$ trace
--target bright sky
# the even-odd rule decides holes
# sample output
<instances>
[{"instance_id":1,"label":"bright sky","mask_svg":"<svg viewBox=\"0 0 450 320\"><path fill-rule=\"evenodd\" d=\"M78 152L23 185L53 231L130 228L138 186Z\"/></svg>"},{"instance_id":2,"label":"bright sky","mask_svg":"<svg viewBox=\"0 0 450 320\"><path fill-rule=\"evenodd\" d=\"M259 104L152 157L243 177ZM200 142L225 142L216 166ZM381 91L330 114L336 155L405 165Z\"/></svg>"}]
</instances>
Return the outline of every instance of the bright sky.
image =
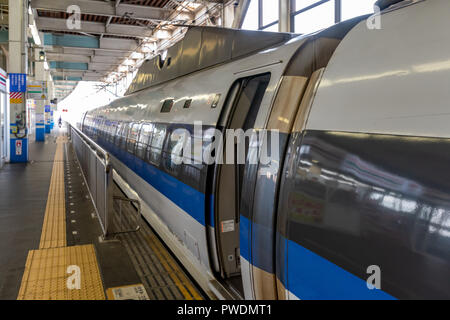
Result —
<instances>
[{"instance_id":1,"label":"bright sky","mask_svg":"<svg viewBox=\"0 0 450 320\"><path fill-rule=\"evenodd\" d=\"M95 86L99 83L87 82L80 82L74 91L66 99L59 103L58 110L67 109L71 112L63 113L63 118L68 121L77 121L83 112L98 107L105 105L117 98L114 94L103 90L99 91ZM295 33L310 33L325 28L334 24L334 1L332 0L315 8L300 14L295 17ZM342 19L345 20L357 16L373 12L373 6L376 0L342 0ZM258 0L251 0L250 6L243 24L243 29L254 30L258 30ZM278 19L278 1L274 0L263 0L263 23L266 25ZM318 1L319 0L296 0L296 11L304 8ZM266 30L268 31L278 31L278 24Z\"/></svg>"},{"instance_id":2,"label":"bright sky","mask_svg":"<svg viewBox=\"0 0 450 320\"><path fill-rule=\"evenodd\" d=\"M295 17L295 33L310 33L325 28L334 24L334 1L332 0L310 10L300 14ZM342 19L345 20L364 14L373 13L373 6L376 0L342 0ZM278 1L272 0L263 0L263 24L266 25L274 21L278 20ZM243 29L254 30L258 30L258 0L251 0L248 12L243 25ZM296 0L296 10L299 10L319 1L317 0ZM269 31L277 31L278 27L274 26L266 30Z\"/></svg>"},{"instance_id":3,"label":"bright sky","mask_svg":"<svg viewBox=\"0 0 450 320\"><path fill-rule=\"evenodd\" d=\"M99 91L98 87L96 86L102 83L81 81L78 84L74 91L65 99L58 104L58 110L60 113L63 109L67 109L70 112L62 113L62 118L66 121L74 123L79 120L83 112L99 107L103 106L116 99L117 98L114 94L104 90Z\"/></svg>"}]
</instances>

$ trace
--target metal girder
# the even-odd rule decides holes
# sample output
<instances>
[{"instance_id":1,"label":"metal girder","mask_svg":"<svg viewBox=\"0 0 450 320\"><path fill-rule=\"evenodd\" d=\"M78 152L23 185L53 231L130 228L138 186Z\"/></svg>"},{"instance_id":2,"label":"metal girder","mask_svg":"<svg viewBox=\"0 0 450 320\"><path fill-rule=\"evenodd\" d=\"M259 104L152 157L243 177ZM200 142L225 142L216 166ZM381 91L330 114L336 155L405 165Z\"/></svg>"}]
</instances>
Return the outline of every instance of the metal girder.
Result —
<instances>
[{"instance_id":1,"label":"metal girder","mask_svg":"<svg viewBox=\"0 0 450 320\"><path fill-rule=\"evenodd\" d=\"M96 63L111 63L116 64L114 63L120 64L127 56L124 55L124 56L117 57L113 56L108 56L96 55L91 57L91 61L89 62Z\"/></svg>"},{"instance_id":2,"label":"metal girder","mask_svg":"<svg viewBox=\"0 0 450 320\"><path fill-rule=\"evenodd\" d=\"M52 69L52 74L56 76L60 76L77 77L82 77L85 73L85 71L69 71L65 69Z\"/></svg>"},{"instance_id":3,"label":"metal girder","mask_svg":"<svg viewBox=\"0 0 450 320\"><path fill-rule=\"evenodd\" d=\"M78 47L51 46L46 46L46 52L50 53L61 54L70 54L90 56L96 55L99 56L104 56L123 57L128 56L134 51L130 50L108 49L93 49Z\"/></svg>"},{"instance_id":4,"label":"metal girder","mask_svg":"<svg viewBox=\"0 0 450 320\"><path fill-rule=\"evenodd\" d=\"M120 65L118 64L115 65L113 64L94 63L89 63L89 70L102 71L109 71L113 69L114 67Z\"/></svg>"},{"instance_id":5,"label":"metal girder","mask_svg":"<svg viewBox=\"0 0 450 320\"><path fill-rule=\"evenodd\" d=\"M75 86L79 83L75 81L56 80L55 83L55 85L63 85L61 86L68 85Z\"/></svg>"},{"instance_id":6,"label":"metal girder","mask_svg":"<svg viewBox=\"0 0 450 320\"><path fill-rule=\"evenodd\" d=\"M31 7L34 9L62 12L66 12L69 6L76 5L81 9L81 13L94 15L118 17L127 16L136 19L149 20L168 21L169 17L174 11L170 9L166 9L139 5L131 5L119 3L117 7L115 3L90 0L31 0Z\"/></svg>"},{"instance_id":7,"label":"metal girder","mask_svg":"<svg viewBox=\"0 0 450 320\"><path fill-rule=\"evenodd\" d=\"M140 38L144 38L150 36L152 32L152 30L148 28L140 26L127 25L119 24L110 24L106 26L105 23L97 22L81 21L81 29L76 30L78 32L90 33L107 35L120 36L127 36ZM60 31L66 31L70 32L75 30L69 28L67 25L67 19L50 18L38 17L36 20L37 27L41 30Z\"/></svg>"},{"instance_id":8,"label":"metal girder","mask_svg":"<svg viewBox=\"0 0 450 320\"><path fill-rule=\"evenodd\" d=\"M100 49L117 49L133 51L137 48L138 44L138 42L134 40L128 39L105 38L103 38L101 39L100 40Z\"/></svg>"},{"instance_id":9,"label":"metal girder","mask_svg":"<svg viewBox=\"0 0 450 320\"><path fill-rule=\"evenodd\" d=\"M99 81L104 77L94 77L86 76L81 79L84 81Z\"/></svg>"},{"instance_id":10,"label":"metal girder","mask_svg":"<svg viewBox=\"0 0 450 320\"><path fill-rule=\"evenodd\" d=\"M56 61L73 62L77 62L90 63L92 59L88 56L81 55L77 54L67 54L51 53L47 53L46 56L48 61Z\"/></svg>"},{"instance_id":11,"label":"metal girder","mask_svg":"<svg viewBox=\"0 0 450 320\"><path fill-rule=\"evenodd\" d=\"M96 49L95 52L95 56L114 57L126 57L130 55L133 51L131 50L108 50Z\"/></svg>"},{"instance_id":12,"label":"metal girder","mask_svg":"<svg viewBox=\"0 0 450 320\"><path fill-rule=\"evenodd\" d=\"M115 38L105 38L99 39L99 37L81 35L44 33L44 46L52 46L50 47L58 46L65 47L82 48L91 49L89 50L101 49L113 51L115 50L126 51L134 51L138 45L138 41L133 39Z\"/></svg>"}]
</instances>

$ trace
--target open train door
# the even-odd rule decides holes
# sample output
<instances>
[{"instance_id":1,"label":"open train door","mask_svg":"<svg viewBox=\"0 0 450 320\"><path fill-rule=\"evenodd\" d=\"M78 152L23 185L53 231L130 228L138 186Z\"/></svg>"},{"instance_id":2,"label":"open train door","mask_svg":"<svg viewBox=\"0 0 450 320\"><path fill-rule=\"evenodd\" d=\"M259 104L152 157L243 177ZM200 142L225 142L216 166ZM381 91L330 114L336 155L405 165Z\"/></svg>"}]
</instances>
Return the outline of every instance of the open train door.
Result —
<instances>
[{"instance_id":1,"label":"open train door","mask_svg":"<svg viewBox=\"0 0 450 320\"><path fill-rule=\"evenodd\" d=\"M253 129L260 106L270 80L270 74L264 74L238 80L232 87L219 123L219 127L223 128L224 142L224 154L223 159L224 163L216 166L214 186L214 218L216 247L220 273L223 279L227 280L234 288L242 292L242 286L240 256L240 211L243 181L245 169L245 163L238 163L238 140L235 136L227 135L226 130L244 130ZM234 141L234 155L232 156L226 154L227 136ZM245 138L245 154L244 161L247 157L249 141ZM229 164L230 159L234 160Z\"/></svg>"}]
</instances>

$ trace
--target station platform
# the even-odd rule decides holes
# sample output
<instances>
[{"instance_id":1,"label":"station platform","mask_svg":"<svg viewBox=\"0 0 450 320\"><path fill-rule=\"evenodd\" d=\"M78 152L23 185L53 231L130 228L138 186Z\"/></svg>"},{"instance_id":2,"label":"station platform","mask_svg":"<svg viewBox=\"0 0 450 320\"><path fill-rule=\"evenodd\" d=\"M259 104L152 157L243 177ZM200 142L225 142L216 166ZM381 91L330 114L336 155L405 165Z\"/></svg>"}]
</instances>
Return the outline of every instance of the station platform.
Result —
<instances>
[{"instance_id":1,"label":"station platform","mask_svg":"<svg viewBox=\"0 0 450 320\"><path fill-rule=\"evenodd\" d=\"M129 300L133 299L168 300L201 300L206 297L146 222L140 217L138 231L119 234L112 239L103 240L101 227L73 149L67 138L64 130L55 129L53 133L47 136L46 142L30 142L30 161L26 164L6 164L0 171L0 299L37 300ZM135 209L130 203L121 207L123 214L136 215ZM114 194L124 197L122 191L115 185Z\"/></svg>"}]
</instances>

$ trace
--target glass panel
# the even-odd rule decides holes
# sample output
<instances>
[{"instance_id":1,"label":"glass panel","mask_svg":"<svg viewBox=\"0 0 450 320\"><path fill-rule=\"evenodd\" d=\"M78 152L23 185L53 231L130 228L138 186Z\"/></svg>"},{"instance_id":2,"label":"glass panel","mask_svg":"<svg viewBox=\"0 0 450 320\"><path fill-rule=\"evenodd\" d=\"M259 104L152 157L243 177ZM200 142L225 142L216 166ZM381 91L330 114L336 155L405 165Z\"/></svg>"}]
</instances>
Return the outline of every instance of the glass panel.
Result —
<instances>
[{"instance_id":1,"label":"glass panel","mask_svg":"<svg viewBox=\"0 0 450 320\"><path fill-rule=\"evenodd\" d=\"M122 133L122 136L120 142L120 146L119 146L122 150L126 150L127 141L127 137L129 132L129 128L130 124L129 123L125 123L124 126Z\"/></svg>"},{"instance_id":2,"label":"glass panel","mask_svg":"<svg viewBox=\"0 0 450 320\"><path fill-rule=\"evenodd\" d=\"M139 138L137 146L136 153L139 158L143 159L145 158L145 154L153 131L153 125L151 124L143 124L139 135Z\"/></svg>"},{"instance_id":3,"label":"glass panel","mask_svg":"<svg viewBox=\"0 0 450 320\"><path fill-rule=\"evenodd\" d=\"M135 150L135 146L137 141L138 136L140 127L140 124L133 124L131 127L128 137L128 152L134 154Z\"/></svg>"},{"instance_id":4,"label":"glass panel","mask_svg":"<svg viewBox=\"0 0 450 320\"><path fill-rule=\"evenodd\" d=\"M161 124L156 124L154 129L152 142L151 143L150 158L150 162L157 166L159 166L161 154L165 137L166 133L166 126Z\"/></svg>"},{"instance_id":5,"label":"glass panel","mask_svg":"<svg viewBox=\"0 0 450 320\"><path fill-rule=\"evenodd\" d=\"M122 135L123 129L124 129L124 125L123 123L119 123L118 126L117 133L115 137L115 142L114 142L116 146L120 147L120 143Z\"/></svg>"},{"instance_id":6,"label":"glass panel","mask_svg":"<svg viewBox=\"0 0 450 320\"><path fill-rule=\"evenodd\" d=\"M297 11L305 8L315 3L319 2L319 0L296 0L295 5L295 9L293 10ZM335 0L330 0L333 1ZM355 0L351 0L353 1ZM358 1L360 0L356 0Z\"/></svg>"},{"instance_id":7,"label":"glass panel","mask_svg":"<svg viewBox=\"0 0 450 320\"><path fill-rule=\"evenodd\" d=\"M185 101L183 108L185 109L190 108L190 107L192 103L192 99L189 99Z\"/></svg>"},{"instance_id":8,"label":"glass panel","mask_svg":"<svg viewBox=\"0 0 450 320\"><path fill-rule=\"evenodd\" d=\"M278 1L270 0L263 0L262 6L263 10L262 12L263 14L263 23L262 21L263 26L264 26L278 20L279 18L279 6Z\"/></svg>"},{"instance_id":9,"label":"glass panel","mask_svg":"<svg viewBox=\"0 0 450 320\"><path fill-rule=\"evenodd\" d=\"M279 30L279 25L278 23L276 24L271 26L267 28L263 29L263 31L270 32L278 32Z\"/></svg>"},{"instance_id":10,"label":"glass panel","mask_svg":"<svg viewBox=\"0 0 450 320\"><path fill-rule=\"evenodd\" d=\"M170 112L173 106L174 102L174 100L172 99L167 99L169 100L165 100L162 106L161 111L162 113L166 113Z\"/></svg>"},{"instance_id":11,"label":"glass panel","mask_svg":"<svg viewBox=\"0 0 450 320\"><path fill-rule=\"evenodd\" d=\"M308 34L328 27L334 24L335 22L334 1L329 1L314 8L299 14L295 16L295 33Z\"/></svg>"},{"instance_id":12,"label":"glass panel","mask_svg":"<svg viewBox=\"0 0 450 320\"><path fill-rule=\"evenodd\" d=\"M370 14L374 12L374 6L375 0L357 0L359 1L351 0L342 0L342 20L345 20L350 19L357 16L368 14Z\"/></svg>"},{"instance_id":13,"label":"glass panel","mask_svg":"<svg viewBox=\"0 0 450 320\"><path fill-rule=\"evenodd\" d=\"M258 30L259 26L258 25L258 6L259 8L258 0L251 0L251 1L243 23L242 29L249 30Z\"/></svg>"},{"instance_id":14,"label":"glass panel","mask_svg":"<svg viewBox=\"0 0 450 320\"><path fill-rule=\"evenodd\" d=\"M183 156L186 155L190 157L191 150L183 150L191 145L191 138L190 133L183 129L176 129L170 134L170 138L167 146L167 150L165 153L165 157L164 166L170 173L175 174L179 171L177 170L183 161Z\"/></svg>"}]
</instances>

